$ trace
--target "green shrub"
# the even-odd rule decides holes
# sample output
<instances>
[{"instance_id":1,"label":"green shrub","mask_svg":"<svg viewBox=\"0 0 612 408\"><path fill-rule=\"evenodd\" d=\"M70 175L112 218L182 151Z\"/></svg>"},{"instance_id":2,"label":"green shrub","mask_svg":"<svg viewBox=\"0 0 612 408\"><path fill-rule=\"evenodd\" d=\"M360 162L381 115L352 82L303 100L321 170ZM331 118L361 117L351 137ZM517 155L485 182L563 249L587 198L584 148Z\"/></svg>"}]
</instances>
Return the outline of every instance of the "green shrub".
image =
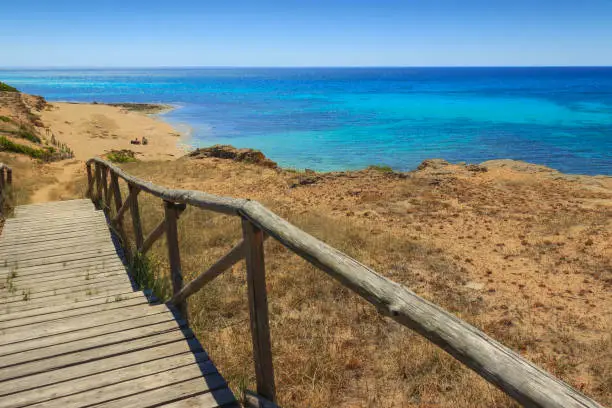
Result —
<instances>
[{"instance_id":1,"label":"green shrub","mask_svg":"<svg viewBox=\"0 0 612 408\"><path fill-rule=\"evenodd\" d=\"M17 89L9 85L2 82L0 82L0 91L9 92L19 92Z\"/></svg>"},{"instance_id":2,"label":"green shrub","mask_svg":"<svg viewBox=\"0 0 612 408\"><path fill-rule=\"evenodd\" d=\"M387 173L391 173L394 171L390 166L384 165L371 165L367 167L367 170L373 170L382 172Z\"/></svg>"},{"instance_id":3,"label":"green shrub","mask_svg":"<svg viewBox=\"0 0 612 408\"><path fill-rule=\"evenodd\" d=\"M38 136L24 128L20 128L16 135L21 138L28 140L34 143L41 144L42 140Z\"/></svg>"},{"instance_id":4,"label":"green shrub","mask_svg":"<svg viewBox=\"0 0 612 408\"><path fill-rule=\"evenodd\" d=\"M2 122L11 123L14 121L10 118L5 116L0 115L0 121Z\"/></svg>"},{"instance_id":5,"label":"green shrub","mask_svg":"<svg viewBox=\"0 0 612 408\"><path fill-rule=\"evenodd\" d=\"M48 160L50 153L43 150L34 148L16 143L15 143L4 136L0 136L0 150L3 150L16 153L24 154L34 158L44 160Z\"/></svg>"},{"instance_id":6,"label":"green shrub","mask_svg":"<svg viewBox=\"0 0 612 408\"><path fill-rule=\"evenodd\" d=\"M111 150L106 156L109 161L116 163L120 163L133 162L137 161L135 157L135 153L130 150L125 149L123 150Z\"/></svg>"}]
</instances>

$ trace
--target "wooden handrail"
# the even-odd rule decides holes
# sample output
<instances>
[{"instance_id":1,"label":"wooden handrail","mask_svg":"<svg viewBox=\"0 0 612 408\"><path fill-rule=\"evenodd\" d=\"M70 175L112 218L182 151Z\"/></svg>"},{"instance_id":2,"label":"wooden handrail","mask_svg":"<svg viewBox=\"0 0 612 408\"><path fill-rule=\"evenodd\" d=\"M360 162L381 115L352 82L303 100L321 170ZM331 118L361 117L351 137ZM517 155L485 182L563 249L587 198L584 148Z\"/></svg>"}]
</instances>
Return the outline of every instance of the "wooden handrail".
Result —
<instances>
[{"instance_id":1,"label":"wooden handrail","mask_svg":"<svg viewBox=\"0 0 612 408\"><path fill-rule=\"evenodd\" d=\"M172 206L181 203L221 213L242 217L244 241L193 282L183 288L180 273L180 258L172 260L178 252L177 236L167 236L174 291L172 301L184 308L185 299L237 262L238 255L246 257L251 321L258 394L271 401L275 401L275 389L269 340L263 249L262 245L264 233L272 237L289 249L331 276L375 306L379 312L414 330L444 350L520 403L529 407L602 407L597 403L488 336L481 331L434 304L420 297L405 287L386 278L354 259L308 234L254 201L222 197L196 191L167 189L129 175L119 168L99 157L87 161L87 166L96 165L96 178L90 182L100 182L98 167L108 168L112 174L125 180L128 184L162 199L166 202L167 233L174 234L176 229L176 218L172 216ZM88 191L93 192L93 186L89 186Z\"/></svg>"}]
</instances>

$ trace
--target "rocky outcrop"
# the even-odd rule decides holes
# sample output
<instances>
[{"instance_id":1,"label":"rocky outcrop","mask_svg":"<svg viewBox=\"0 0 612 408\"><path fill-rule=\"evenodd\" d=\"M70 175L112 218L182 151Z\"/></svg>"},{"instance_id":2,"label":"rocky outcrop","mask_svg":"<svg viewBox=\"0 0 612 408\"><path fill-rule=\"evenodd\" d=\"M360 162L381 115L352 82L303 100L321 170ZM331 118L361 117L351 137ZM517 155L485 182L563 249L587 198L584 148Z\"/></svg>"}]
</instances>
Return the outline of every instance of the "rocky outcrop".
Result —
<instances>
[{"instance_id":1,"label":"rocky outcrop","mask_svg":"<svg viewBox=\"0 0 612 408\"><path fill-rule=\"evenodd\" d=\"M187 157L196 159L207 158L216 158L227 159L235 161L248 163L270 168L276 168L278 167L277 163L269 159L261 152L257 150L244 148L245 149L239 149L229 145L215 145L207 148L199 148L187 154Z\"/></svg>"}]
</instances>

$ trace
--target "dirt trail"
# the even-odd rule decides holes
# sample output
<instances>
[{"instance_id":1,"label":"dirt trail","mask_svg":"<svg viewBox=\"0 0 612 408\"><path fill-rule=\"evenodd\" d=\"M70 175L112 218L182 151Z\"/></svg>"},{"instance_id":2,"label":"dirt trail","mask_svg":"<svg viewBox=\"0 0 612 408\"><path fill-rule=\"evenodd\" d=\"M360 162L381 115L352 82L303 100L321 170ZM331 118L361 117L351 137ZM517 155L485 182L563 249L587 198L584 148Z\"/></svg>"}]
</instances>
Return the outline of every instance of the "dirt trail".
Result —
<instances>
[{"instance_id":1,"label":"dirt trail","mask_svg":"<svg viewBox=\"0 0 612 408\"><path fill-rule=\"evenodd\" d=\"M84 165L81 161L75 160L68 160L48 164L47 169L55 176L55 180L34 192L30 199L31 203L39 203L76 198L74 193L73 184L76 178L84 174Z\"/></svg>"}]
</instances>

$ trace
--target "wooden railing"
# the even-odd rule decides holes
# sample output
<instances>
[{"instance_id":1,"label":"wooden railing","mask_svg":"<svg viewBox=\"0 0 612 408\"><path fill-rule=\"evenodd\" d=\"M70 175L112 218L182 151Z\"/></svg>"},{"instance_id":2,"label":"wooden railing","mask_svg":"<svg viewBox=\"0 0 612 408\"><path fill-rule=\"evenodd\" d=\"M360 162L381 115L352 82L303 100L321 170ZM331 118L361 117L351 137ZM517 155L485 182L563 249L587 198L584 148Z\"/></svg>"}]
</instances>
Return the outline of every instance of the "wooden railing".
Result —
<instances>
[{"instance_id":1,"label":"wooden railing","mask_svg":"<svg viewBox=\"0 0 612 408\"><path fill-rule=\"evenodd\" d=\"M12 180L12 169L8 166L0 162L0 216L2 216L4 212L5 204L6 206L6 201L11 190Z\"/></svg>"},{"instance_id":2,"label":"wooden railing","mask_svg":"<svg viewBox=\"0 0 612 408\"><path fill-rule=\"evenodd\" d=\"M444 350L520 403L529 407L601 407L597 403L491 338L481 331L432 303L418 296L407 288L384 277L352 258L308 234L278 216L255 201L223 197L196 191L167 189L128 175L121 169L102 159L96 158L87 161L88 193L94 202L98 202L108 209L113 203L117 212L111 223L125 241L125 233L121 227L123 215L129 210L131 212L137 252L147 253L153 242L165 233L167 242L173 292L170 304L177 306L186 318L186 302L189 297L240 260L245 259L255 369L258 395L275 403L276 397L268 316L264 252L264 239L269 236L331 276L375 306L380 313L415 331ZM187 205L242 218L243 239L230 252L184 287L177 234L177 219ZM142 191L164 200L165 219L145 238L143 234L139 215L138 196ZM122 201L119 178L128 183L129 195ZM257 398L249 393L248 398Z\"/></svg>"}]
</instances>

